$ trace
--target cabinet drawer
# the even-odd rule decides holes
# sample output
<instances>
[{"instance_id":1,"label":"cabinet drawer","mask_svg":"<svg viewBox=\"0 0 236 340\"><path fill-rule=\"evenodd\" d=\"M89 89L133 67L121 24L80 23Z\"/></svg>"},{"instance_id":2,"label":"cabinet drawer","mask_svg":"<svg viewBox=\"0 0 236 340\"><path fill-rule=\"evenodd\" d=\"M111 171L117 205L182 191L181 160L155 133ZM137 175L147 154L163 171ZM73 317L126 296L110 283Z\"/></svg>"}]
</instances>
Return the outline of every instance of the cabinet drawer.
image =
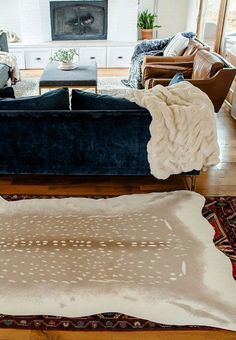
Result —
<instances>
[{"instance_id":1,"label":"cabinet drawer","mask_svg":"<svg viewBox=\"0 0 236 340\"><path fill-rule=\"evenodd\" d=\"M25 50L25 61L26 69L41 69L45 67L50 61L51 53L51 49L35 49L33 50Z\"/></svg>"},{"instance_id":2,"label":"cabinet drawer","mask_svg":"<svg viewBox=\"0 0 236 340\"><path fill-rule=\"evenodd\" d=\"M125 68L130 66L131 59L134 49L133 47L108 47L107 50L107 67L125 67Z\"/></svg>"},{"instance_id":3,"label":"cabinet drawer","mask_svg":"<svg viewBox=\"0 0 236 340\"><path fill-rule=\"evenodd\" d=\"M82 47L79 50L79 58L81 62L86 63L92 61L96 61L98 67L106 67L106 48L100 47L97 48L93 47L89 48L91 47L86 48Z\"/></svg>"},{"instance_id":4,"label":"cabinet drawer","mask_svg":"<svg viewBox=\"0 0 236 340\"><path fill-rule=\"evenodd\" d=\"M22 51L12 49L11 48L9 52L15 56L17 60L17 64L20 70L21 69L25 69L25 61L24 52Z\"/></svg>"}]
</instances>

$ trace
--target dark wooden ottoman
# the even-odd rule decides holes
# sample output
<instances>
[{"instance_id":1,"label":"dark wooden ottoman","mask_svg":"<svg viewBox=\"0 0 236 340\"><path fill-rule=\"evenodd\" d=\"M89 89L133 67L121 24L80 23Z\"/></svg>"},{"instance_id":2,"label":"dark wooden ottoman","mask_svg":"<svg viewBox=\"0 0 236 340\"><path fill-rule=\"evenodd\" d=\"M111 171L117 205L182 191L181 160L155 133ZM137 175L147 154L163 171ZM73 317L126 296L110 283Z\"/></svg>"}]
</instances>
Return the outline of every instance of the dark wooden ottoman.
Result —
<instances>
[{"instance_id":1,"label":"dark wooden ottoman","mask_svg":"<svg viewBox=\"0 0 236 340\"><path fill-rule=\"evenodd\" d=\"M97 94L97 66L96 62L92 62L88 64L81 63L77 63L78 66L74 69L70 70L62 70L58 68L58 62L53 62L48 64L44 70L42 75L39 81L39 94L41 94L43 88L47 88L47 89L67 87L70 88L93 88Z\"/></svg>"}]
</instances>

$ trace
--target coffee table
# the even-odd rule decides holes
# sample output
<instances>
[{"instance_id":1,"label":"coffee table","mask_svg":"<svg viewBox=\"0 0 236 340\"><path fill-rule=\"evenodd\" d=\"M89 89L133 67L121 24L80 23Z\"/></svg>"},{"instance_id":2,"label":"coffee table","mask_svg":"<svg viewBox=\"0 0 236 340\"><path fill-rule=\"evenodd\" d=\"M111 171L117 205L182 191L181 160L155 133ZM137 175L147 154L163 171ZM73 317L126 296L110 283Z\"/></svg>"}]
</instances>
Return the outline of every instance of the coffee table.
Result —
<instances>
[{"instance_id":1,"label":"coffee table","mask_svg":"<svg viewBox=\"0 0 236 340\"><path fill-rule=\"evenodd\" d=\"M96 62L91 62L87 64L82 63L78 62L76 68L72 70L62 70L58 68L58 62L53 62L48 64L44 70L42 75L39 81L39 94L41 94L43 88L47 88L47 89L67 87L70 88L93 88L97 94L97 66Z\"/></svg>"}]
</instances>

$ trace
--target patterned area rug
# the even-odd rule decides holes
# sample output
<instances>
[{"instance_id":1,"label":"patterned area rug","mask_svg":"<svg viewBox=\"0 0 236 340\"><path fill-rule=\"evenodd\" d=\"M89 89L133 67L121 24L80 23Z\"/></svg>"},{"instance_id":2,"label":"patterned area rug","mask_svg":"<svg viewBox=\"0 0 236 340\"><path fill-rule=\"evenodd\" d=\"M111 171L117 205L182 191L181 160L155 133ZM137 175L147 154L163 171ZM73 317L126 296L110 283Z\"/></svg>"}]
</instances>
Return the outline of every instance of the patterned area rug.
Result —
<instances>
[{"instance_id":1,"label":"patterned area rug","mask_svg":"<svg viewBox=\"0 0 236 340\"><path fill-rule=\"evenodd\" d=\"M121 81L124 77L98 77L98 93L103 94L115 95L116 93L122 94L122 92L125 92L130 89L123 85ZM39 78L27 78L29 79L24 79L20 81L15 85L13 86L14 88L16 97L38 95L39 93ZM86 89L86 91L94 92L94 90L92 89Z\"/></svg>"},{"instance_id":2,"label":"patterned area rug","mask_svg":"<svg viewBox=\"0 0 236 340\"><path fill-rule=\"evenodd\" d=\"M94 330L109 330L118 331L147 330L170 329L209 329L209 327L185 326L173 326L154 323L146 320L143 320L117 313L104 313L82 318L72 318L45 316L26 316L16 317L4 315L0 315L0 328L32 329L39 330L85 330L89 331ZM214 242L217 248L230 258L233 270L233 275L236 281L236 197L212 197L207 199L203 211L203 215L209 222L215 230ZM16 196L18 195L11 196L5 195L4 198L10 201L34 198L54 198L51 196Z\"/></svg>"}]
</instances>

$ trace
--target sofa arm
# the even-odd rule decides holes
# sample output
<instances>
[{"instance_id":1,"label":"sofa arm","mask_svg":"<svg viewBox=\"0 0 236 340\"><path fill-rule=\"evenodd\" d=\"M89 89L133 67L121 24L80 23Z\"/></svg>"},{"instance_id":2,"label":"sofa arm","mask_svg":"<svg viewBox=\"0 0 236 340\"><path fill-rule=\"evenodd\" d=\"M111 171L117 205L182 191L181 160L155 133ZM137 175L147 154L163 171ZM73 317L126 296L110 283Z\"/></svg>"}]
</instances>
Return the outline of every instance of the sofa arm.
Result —
<instances>
[{"instance_id":1,"label":"sofa arm","mask_svg":"<svg viewBox=\"0 0 236 340\"><path fill-rule=\"evenodd\" d=\"M143 85L145 85L145 83L148 79L152 78L171 79L178 72L182 72L185 78L191 78L192 72L192 63L188 64L176 64L172 65L161 63L163 64L152 64L146 65L146 66L143 70Z\"/></svg>"}]
</instances>

